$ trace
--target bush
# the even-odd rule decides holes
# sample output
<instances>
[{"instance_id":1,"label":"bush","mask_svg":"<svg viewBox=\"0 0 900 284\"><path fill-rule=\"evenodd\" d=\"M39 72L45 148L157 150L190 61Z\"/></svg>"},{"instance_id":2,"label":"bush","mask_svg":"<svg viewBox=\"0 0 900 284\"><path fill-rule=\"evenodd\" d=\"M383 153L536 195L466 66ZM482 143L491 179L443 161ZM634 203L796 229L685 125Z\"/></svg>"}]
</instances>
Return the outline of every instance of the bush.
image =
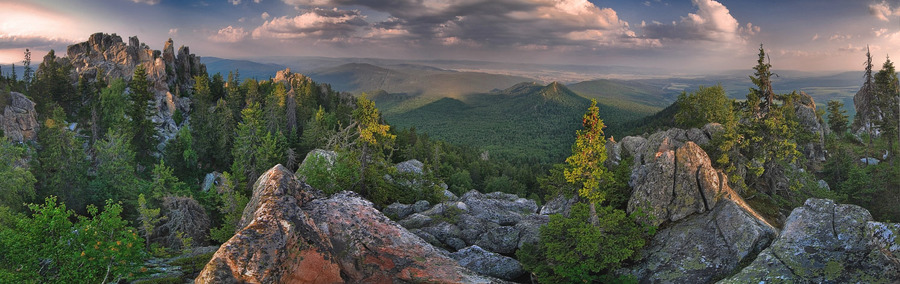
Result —
<instances>
[{"instance_id":1,"label":"bush","mask_svg":"<svg viewBox=\"0 0 900 284\"><path fill-rule=\"evenodd\" d=\"M552 215L549 223L540 228L540 242L535 245L527 245L518 251L516 255L525 269L532 272L540 283L563 283L607 281L624 281L629 279L612 277L611 272L620 267L622 262L635 256L635 252L646 244L646 238L654 232L651 228L640 225L623 211L607 207L598 207L599 222L597 227L590 224L588 205L580 203L573 206L569 218L558 215Z\"/></svg>"},{"instance_id":2,"label":"bush","mask_svg":"<svg viewBox=\"0 0 900 284\"><path fill-rule=\"evenodd\" d=\"M143 239L120 216L123 207L119 204L107 200L104 212L99 212L97 207L89 205L87 209L91 217L77 216L63 204L58 204L56 197L48 197L43 205L32 204L28 207L34 212L30 218L21 218L10 228L0 228L0 267L13 267L14 269L0 272L0 283L23 282L88 283L111 282L126 278L137 269L144 255L143 249Z\"/></svg>"}]
</instances>

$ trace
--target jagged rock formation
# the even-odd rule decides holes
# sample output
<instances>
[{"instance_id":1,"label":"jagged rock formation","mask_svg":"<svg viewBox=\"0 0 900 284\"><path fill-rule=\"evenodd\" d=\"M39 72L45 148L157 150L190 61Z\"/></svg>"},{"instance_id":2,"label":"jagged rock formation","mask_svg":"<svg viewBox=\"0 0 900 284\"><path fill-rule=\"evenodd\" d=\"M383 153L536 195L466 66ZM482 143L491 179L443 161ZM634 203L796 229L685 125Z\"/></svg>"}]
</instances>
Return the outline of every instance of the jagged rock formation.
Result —
<instances>
[{"instance_id":1,"label":"jagged rock formation","mask_svg":"<svg viewBox=\"0 0 900 284\"><path fill-rule=\"evenodd\" d=\"M142 65L146 70L158 111L151 119L158 125L158 130L163 142L174 137L180 126L174 121L173 116L176 110L186 113L190 110L190 100L183 97L189 93L193 85L193 77L205 73L205 66L200 63L200 57L189 53L189 48L183 46L178 49L178 54L174 50L174 45L171 39L166 42L163 51L152 50L145 44L140 42L137 37L129 37L127 45L117 34L94 33L87 41L67 46L67 59L74 69L74 81L79 77L83 77L87 80L94 80L98 74L107 80L118 78L131 79L137 66Z\"/></svg>"},{"instance_id":2,"label":"jagged rock formation","mask_svg":"<svg viewBox=\"0 0 900 284\"><path fill-rule=\"evenodd\" d=\"M853 205L835 204L832 200L810 199L805 202L804 206L794 209L787 220L780 236L748 266L722 283L752 283L775 282L812 283L895 283L900 282L900 244L898 236L900 224L872 222L872 217L868 211L858 206Z\"/></svg>"},{"instance_id":3,"label":"jagged rock formation","mask_svg":"<svg viewBox=\"0 0 900 284\"><path fill-rule=\"evenodd\" d=\"M3 112L0 116L0 122L4 135L14 142L34 141L37 137L37 132L40 126L36 119L35 104L24 95L16 92L10 92L7 102L0 102L3 106Z\"/></svg>"},{"instance_id":4,"label":"jagged rock formation","mask_svg":"<svg viewBox=\"0 0 900 284\"><path fill-rule=\"evenodd\" d=\"M372 204L351 192L342 192L323 199L317 191L298 181L288 169L278 165L261 175L254 186L254 194L244 211L237 234L221 246L195 281L199 283L237 283L241 282L262 283L381 283L408 282L481 283L502 282L495 279L477 274L459 265L456 261L389 219L375 209Z\"/></svg>"},{"instance_id":5,"label":"jagged rock formation","mask_svg":"<svg viewBox=\"0 0 900 284\"><path fill-rule=\"evenodd\" d=\"M816 114L816 106L812 97L801 91L799 101L795 104L794 109L799 121L800 126L803 130L812 134L813 140L806 143L802 143L798 145L798 149L807 159L811 163L821 163L825 161L825 125L823 119Z\"/></svg>"},{"instance_id":6,"label":"jagged rock formation","mask_svg":"<svg viewBox=\"0 0 900 284\"><path fill-rule=\"evenodd\" d=\"M625 137L621 142L609 144L611 155L616 163L624 157L633 157L634 161L631 182L633 191L627 207L629 213L640 211L647 215L643 221L662 227L647 246L643 249L633 265L619 272L625 274L633 274L643 283L704 283L721 278L733 272L741 262L752 258L775 238L776 230L742 200L728 185L727 175L713 168L708 155L697 144L706 144L722 128L715 125L709 125L703 129L672 129L655 133L647 139L640 137Z\"/></svg>"}]
</instances>

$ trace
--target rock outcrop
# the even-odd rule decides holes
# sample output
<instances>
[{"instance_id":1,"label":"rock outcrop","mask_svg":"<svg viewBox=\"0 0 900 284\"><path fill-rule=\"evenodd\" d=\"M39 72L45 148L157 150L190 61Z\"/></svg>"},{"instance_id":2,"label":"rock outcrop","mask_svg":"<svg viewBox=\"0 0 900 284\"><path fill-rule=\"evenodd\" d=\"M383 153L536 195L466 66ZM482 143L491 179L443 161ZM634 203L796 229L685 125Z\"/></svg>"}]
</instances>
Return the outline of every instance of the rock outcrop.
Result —
<instances>
[{"instance_id":1,"label":"rock outcrop","mask_svg":"<svg viewBox=\"0 0 900 284\"><path fill-rule=\"evenodd\" d=\"M813 163L821 163L825 161L825 124L821 117L818 116L816 106L813 98L804 92L800 92L800 97L799 101L795 103L794 109L800 124L801 129L811 134L812 140L798 145L798 150L806 157L808 162Z\"/></svg>"},{"instance_id":2,"label":"rock outcrop","mask_svg":"<svg viewBox=\"0 0 900 284\"><path fill-rule=\"evenodd\" d=\"M641 220L660 227L658 232L640 253L634 264L619 273L635 275L641 283L704 283L730 275L743 262L750 260L760 251L770 244L777 234L776 230L751 208L728 186L727 175L713 168L708 156L697 143L708 143L718 130L713 124L703 129L684 130L674 129L655 133L647 139L639 137L625 137L616 147L620 157L634 157L631 183L633 190L627 208L629 213L643 212L644 216Z\"/></svg>"},{"instance_id":3,"label":"rock outcrop","mask_svg":"<svg viewBox=\"0 0 900 284\"><path fill-rule=\"evenodd\" d=\"M193 77L205 73L205 67L198 56L190 53L188 48L183 46L175 54L171 38L166 42L163 51L152 50L145 44L140 42L137 37L130 37L127 44L116 34L95 33L86 41L68 46L66 59L73 66L75 78L82 77L90 81L100 76L108 81L115 78L132 79L136 66L141 65L145 68L157 109L151 120L158 125L157 129L163 142L173 138L180 127L173 118L176 110L186 113L190 112L190 100L182 97L189 93L193 86Z\"/></svg>"},{"instance_id":4,"label":"rock outcrop","mask_svg":"<svg viewBox=\"0 0 900 284\"><path fill-rule=\"evenodd\" d=\"M412 232L433 245L451 251L463 250L468 247L477 246L479 250L508 256L513 254L526 243L535 243L539 241L539 228L550 221L548 216L537 214L537 206L535 201L517 197L516 195L497 192L482 194L474 190L465 194L456 201L440 203L423 212L410 205L394 204L384 209L398 216L407 215L399 223ZM515 279L502 276L497 276L508 280ZM509 261L516 261L510 257Z\"/></svg>"},{"instance_id":5,"label":"rock outcrop","mask_svg":"<svg viewBox=\"0 0 900 284\"><path fill-rule=\"evenodd\" d=\"M462 265L479 273L503 279L514 279L522 276L525 272L520 263L515 259L485 250L476 245L464 248L449 255L456 260Z\"/></svg>"},{"instance_id":6,"label":"rock outcrop","mask_svg":"<svg viewBox=\"0 0 900 284\"><path fill-rule=\"evenodd\" d=\"M818 199L810 199L805 202L804 206L794 209L788 218L781 233L771 246L767 248L748 266L722 283L752 283L775 282L807 283L900 283L900 244L898 236L900 224L893 224L873 222L870 213L863 208L853 205L837 204L830 200Z\"/></svg>"},{"instance_id":7,"label":"rock outcrop","mask_svg":"<svg viewBox=\"0 0 900 284\"><path fill-rule=\"evenodd\" d=\"M261 176L254 186L254 193L242 216L237 234L222 245L197 278L198 283L377 283L411 282L482 283L501 282L493 278L476 274L386 217L374 208L372 204L351 192L342 192L325 199L317 191L298 181L288 169L278 165Z\"/></svg>"},{"instance_id":8,"label":"rock outcrop","mask_svg":"<svg viewBox=\"0 0 900 284\"><path fill-rule=\"evenodd\" d=\"M6 102L0 102L3 106L3 112L0 116L0 122L4 135L14 142L23 142L36 140L37 136L37 132L40 126L36 119L35 104L24 95L16 92L11 92Z\"/></svg>"}]
</instances>

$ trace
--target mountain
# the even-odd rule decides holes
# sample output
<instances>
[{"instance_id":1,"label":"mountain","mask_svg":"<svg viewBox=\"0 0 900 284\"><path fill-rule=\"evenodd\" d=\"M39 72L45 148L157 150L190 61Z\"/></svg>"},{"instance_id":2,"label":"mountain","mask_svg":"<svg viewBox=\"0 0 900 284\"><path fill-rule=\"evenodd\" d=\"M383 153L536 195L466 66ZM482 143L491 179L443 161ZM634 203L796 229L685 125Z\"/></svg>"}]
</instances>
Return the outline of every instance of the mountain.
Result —
<instances>
[{"instance_id":1,"label":"mountain","mask_svg":"<svg viewBox=\"0 0 900 284\"><path fill-rule=\"evenodd\" d=\"M494 89L501 88L523 81L534 81L530 78L475 72L461 72L414 64L383 65L379 66L367 63L349 63L338 66L321 69L308 73L309 77L316 81L331 84L335 90L356 93L372 93L381 90L391 93L400 93L430 97L449 97L458 98L471 94L487 92Z\"/></svg>"},{"instance_id":2,"label":"mountain","mask_svg":"<svg viewBox=\"0 0 900 284\"><path fill-rule=\"evenodd\" d=\"M202 57L201 62L207 66L207 70L210 75L221 73L224 77L230 72L237 70L239 73L241 78L248 78L265 79L269 78L279 70L284 70L286 67L282 65L270 63L260 63L252 61L228 59L213 57Z\"/></svg>"},{"instance_id":3,"label":"mountain","mask_svg":"<svg viewBox=\"0 0 900 284\"><path fill-rule=\"evenodd\" d=\"M577 94L562 84L555 82L545 85L530 82L517 84L503 90L486 93L468 95L464 98L441 98L413 107L404 104L406 98L395 95L383 94L373 97L388 123L399 129L415 127L417 131L427 133L432 137L454 143L471 146L488 151L490 155L518 158L529 157L541 162L559 162L570 153L569 146L574 140L574 133L580 127L581 117L590 104L589 100ZM643 114L600 103L600 115L608 125L639 119Z\"/></svg>"},{"instance_id":4,"label":"mountain","mask_svg":"<svg viewBox=\"0 0 900 284\"><path fill-rule=\"evenodd\" d=\"M664 88L665 85L654 85L639 81L634 81L603 79L586 81L568 85L570 89L582 96L596 99L600 102L641 113L651 114L664 108L676 100L680 92Z\"/></svg>"}]
</instances>

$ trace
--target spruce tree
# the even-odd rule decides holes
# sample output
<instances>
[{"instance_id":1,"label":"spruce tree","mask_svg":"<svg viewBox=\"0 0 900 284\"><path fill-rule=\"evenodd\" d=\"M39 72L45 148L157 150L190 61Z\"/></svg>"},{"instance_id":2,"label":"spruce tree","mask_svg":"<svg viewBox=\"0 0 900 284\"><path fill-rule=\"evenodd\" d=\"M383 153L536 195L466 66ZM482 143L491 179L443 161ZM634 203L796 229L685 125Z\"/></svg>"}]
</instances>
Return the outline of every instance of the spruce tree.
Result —
<instances>
[{"instance_id":1,"label":"spruce tree","mask_svg":"<svg viewBox=\"0 0 900 284\"><path fill-rule=\"evenodd\" d=\"M583 117L583 129L576 131L576 140L572 147L572 155L565 160L568 166L564 173L567 181L578 186L578 196L587 200L590 206L590 222L596 226L598 221L596 210L596 205L605 201L608 193L600 183L610 182L613 177L603 164L607 158L605 146L606 141L602 129L606 127L599 117L599 111L596 100L592 100L591 105Z\"/></svg>"},{"instance_id":2,"label":"spruce tree","mask_svg":"<svg viewBox=\"0 0 900 284\"><path fill-rule=\"evenodd\" d=\"M891 60L888 58L881 69L875 76L875 95L871 103L873 124L881 131L882 137L888 141L888 150L892 157L895 154L893 149L894 141L898 134L897 111L898 97L900 97L900 82L897 75L896 70Z\"/></svg>"},{"instance_id":3,"label":"spruce tree","mask_svg":"<svg viewBox=\"0 0 900 284\"><path fill-rule=\"evenodd\" d=\"M133 135L131 140L137 155L137 160L139 164L148 167L153 164L156 159L153 157L158 141L158 136L155 123L151 120L155 107L155 103L154 96L150 89L150 83L147 78L147 73L143 66L139 64L135 69L133 78L130 84L131 91L132 107L128 114L132 122Z\"/></svg>"},{"instance_id":4,"label":"spruce tree","mask_svg":"<svg viewBox=\"0 0 900 284\"><path fill-rule=\"evenodd\" d=\"M844 114L847 112L843 108L844 104L839 101L835 100L830 100L827 105L829 124L830 130L834 133L839 136L844 134L847 130L848 116Z\"/></svg>"}]
</instances>

